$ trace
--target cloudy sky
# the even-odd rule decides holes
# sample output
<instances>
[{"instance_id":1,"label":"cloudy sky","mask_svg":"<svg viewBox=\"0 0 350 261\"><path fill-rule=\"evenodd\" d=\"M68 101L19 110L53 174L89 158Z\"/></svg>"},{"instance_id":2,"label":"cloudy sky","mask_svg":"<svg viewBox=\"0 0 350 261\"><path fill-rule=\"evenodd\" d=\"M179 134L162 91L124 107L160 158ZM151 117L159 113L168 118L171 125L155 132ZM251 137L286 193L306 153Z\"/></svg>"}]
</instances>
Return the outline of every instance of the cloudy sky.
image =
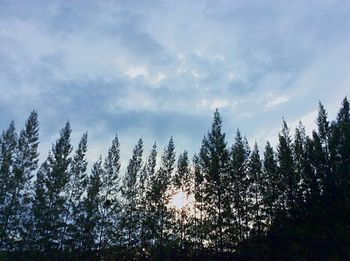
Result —
<instances>
[{"instance_id":1,"label":"cloudy sky","mask_svg":"<svg viewBox=\"0 0 350 261\"><path fill-rule=\"evenodd\" d=\"M104 155L114 135L118 133L121 143L123 161L130 157L131 149L141 136L144 140L147 152L155 140L162 149L170 136L174 137L178 152L186 148L193 154L198 150L203 136L210 126L213 110L218 107L222 114L228 141L231 144L238 126L251 142L257 141L263 147L267 139L274 141L280 128L283 115L292 128L301 119L309 131L313 128L318 101L322 101L331 117L335 116L343 97L350 94L350 1L203 1L46 1L30 1L0 0L0 129L6 128L11 120L15 120L17 127L21 128L30 111L34 109L39 112L41 143L40 150L42 159L46 156L51 143L58 137L58 132L69 119L73 129L73 141L75 145L84 131L89 133L89 161L95 160L100 154Z\"/></svg>"}]
</instances>

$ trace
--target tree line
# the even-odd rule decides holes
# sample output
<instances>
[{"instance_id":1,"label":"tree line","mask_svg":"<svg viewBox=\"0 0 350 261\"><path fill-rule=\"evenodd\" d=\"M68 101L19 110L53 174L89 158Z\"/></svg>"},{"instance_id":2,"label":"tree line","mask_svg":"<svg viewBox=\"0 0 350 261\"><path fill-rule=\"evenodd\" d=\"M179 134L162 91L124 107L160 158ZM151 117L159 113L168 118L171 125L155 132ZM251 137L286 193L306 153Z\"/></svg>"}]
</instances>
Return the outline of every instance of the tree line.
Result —
<instances>
[{"instance_id":1,"label":"tree line","mask_svg":"<svg viewBox=\"0 0 350 261\"><path fill-rule=\"evenodd\" d=\"M75 149L71 143L71 127L68 121L62 129L44 161L39 165L39 125L37 112L31 112L23 129L17 132L13 120L0 136L0 260L204 260L223 260L242 259L246 260L297 259L319 260L326 259L342 260L350 257L350 128L349 103L345 96L335 120L330 121L323 105L319 103L316 129L308 136L302 123L297 124L293 137L284 119L275 149L268 141L261 152L256 142L251 147L238 128L230 146L222 129L222 119L219 112L215 111L211 127L204 137L199 152L191 158L186 150L177 157L173 137L160 154L155 143L149 153L145 156L142 139L138 140L133 150L125 172L121 173L120 145L117 134L112 141L105 158L99 157L89 171L86 155L88 147L88 134L84 133ZM171 200L175 193L180 191L186 204L180 207L172 207Z\"/></svg>"}]
</instances>

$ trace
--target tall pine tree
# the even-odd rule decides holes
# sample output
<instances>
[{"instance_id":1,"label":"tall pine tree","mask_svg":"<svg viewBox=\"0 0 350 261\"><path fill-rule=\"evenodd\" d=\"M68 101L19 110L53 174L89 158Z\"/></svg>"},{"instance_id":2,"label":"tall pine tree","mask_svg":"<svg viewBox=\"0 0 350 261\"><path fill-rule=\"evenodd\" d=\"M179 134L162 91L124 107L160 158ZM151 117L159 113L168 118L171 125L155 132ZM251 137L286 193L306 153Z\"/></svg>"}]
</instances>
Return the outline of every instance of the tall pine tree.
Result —
<instances>
[{"instance_id":1,"label":"tall pine tree","mask_svg":"<svg viewBox=\"0 0 350 261\"><path fill-rule=\"evenodd\" d=\"M250 198L248 196L248 190L250 181L248 177L248 168L250 149L247 140L241 136L239 129L237 129L235 140L230 153L230 174L229 178L230 184L229 189L230 207L230 211L229 215L230 219L230 230L231 238L234 238L235 243L241 241L247 237L249 232L249 224L250 220L249 213Z\"/></svg>"},{"instance_id":2,"label":"tall pine tree","mask_svg":"<svg viewBox=\"0 0 350 261\"><path fill-rule=\"evenodd\" d=\"M288 216L295 216L296 205L298 186L299 181L295 170L292 152L292 141L291 141L289 129L284 119L283 121L283 127L281 133L279 134L278 155L278 171L281 176L281 180L280 187L282 193L281 195L282 205Z\"/></svg>"},{"instance_id":3,"label":"tall pine tree","mask_svg":"<svg viewBox=\"0 0 350 261\"><path fill-rule=\"evenodd\" d=\"M15 209L19 207L17 198L18 186L20 177L17 176L14 170L15 166L18 137L16 131L14 122L12 121L6 131L3 131L1 139L1 155L0 178L1 185L0 198L0 248L9 250L14 239L15 234L13 234L11 230L12 228L12 218L11 218L14 213Z\"/></svg>"},{"instance_id":4,"label":"tall pine tree","mask_svg":"<svg viewBox=\"0 0 350 261\"><path fill-rule=\"evenodd\" d=\"M277 163L275 155L273 148L268 141L265 147L263 165L262 179L263 183L262 192L264 213L265 213L268 225L271 225L278 210L280 208L278 199L280 195L280 181L281 177L277 171Z\"/></svg>"},{"instance_id":5,"label":"tall pine tree","mask_svg":"<svg viewBox=\"0 0 350 261\"><path fill-rule=\"evenodd\" d=\"M259 151L257 143L255 143L249 159L248 168L249 183L248 192L248 197L250 198L251 202L248 212L249 215L252 220L253 226L253 231L255 235L260 236L262 235L265 228L265 223L264 217L262 211L263 206L262 205L262 193L263 189L262 170L262 163L261 163Z\"/></svg>"},{"instance_id":6,"label":"tall pine tree","mask_svg":"<svg viewBox=\"0 0 350 261\"><path fill-rule=\"evenodd\" d=\"M171 194L169 190L174 169L175 165L175 148L172 136L169 141L168 146L164 150L161 158L160 167L153 179L151 183L151 188L149 196L151 201L153 202L151 211L153 212L152 223L152 233L154 236L154 242L156 243L158 250L158 256L161 257L165 256L164 248L170 238L172 216L169 207L169 203Z\"/></svg>"},{"instance_id":7,"label":"tall pine tree","mask_svg":"<svg viewBox=\"0 0 350 261\"><path fill-rule=\"evenodd\" d=\"M157 158L157 146L155 142L146 162L145 163L140 176L139 185L139 207L138 207L140 215L140 242L143 249L149 248L154 237L153 232L154 225L153 218L153 213L155 202L153 201L154 197L153 190L154 185L153 185L156 181L155 177Z\"/></svg>"},{"instance_id":8,"label":"tall pine tree","mask_svg":"<svg viewBox=\"0 0 350 261\"><path fill-rule=\"evenodd\" d=\"M179 247L182 251L189 242L189 226L190 210L188 204L191 188L191 182L192 178L191 176L190 165L187 151L184 151L178 158L177 166L177 170L175 173L173 182L175 190L179 196L178 200L181 200L180 204L180 209L178 209L176 214L177 216L177 223L175 226L175 231L177 235L177 239L179 239Z\"/></svg>"},{"instance_id":9,"label":"tall pine tree","mask_svg":"<svg viewBox=\"0 0 350 261\"><path fill-rule=\"evenodd\" d=\"M34 173L38 167L39 155L38 151L39 139L39 127L38 116L36 112L32 111L25 123L25 127L20 133L16 158L16 162L14 170L17 178L17 192L15 197L17 198L19 208L17 208L12 219L14 226L13 230L17 232L20 236L20 249L30 249L30 242L28 242L29 236L33 227L31 211L33 198L33 181Z\"/></svg>"},{"instance_id":10,"label":"tall pine tree","mask_svg":"<svg viewBox=\"0 0 350 261\"><path fill-rule=\"evenodd\" d=\"M101 177L102 184L101 191L101 195L102 199L100 208L101 216L100 228L98 241L99 243L98 249L103 251L103 250L121 240L121 232L115 228L119 226L120 218L120 202L119 198L120 194L120 187L119 183L120 179L120 147L119 142L117 134L113 140L112 139L112 144L108 151L107 157L105 158L104 165L104 170Z\"/></svg>"},{"instance_id":11,"label":"tall pine tree","mask_svg":"<svg viewBox=\"0 0 350 261\"><path fill-rule=\"evenodd\" d=\"M218 110L215 110L214 116L210 132L204 137L200 151L200 163L202 172L204 176L204 186L205 186L203 198L206 214L207 212L207 220L204 221L208 224L205 232L211 245L218 254L222 255L224 250L224 201L226 196L227 186L226 182L225 182L228 170L228 160L229 156L225 139L225 135L222 131L222 120Z\"/></svg>"},{"instance_id":12,"label":"tall pine tree","mask_svg":"<svg viewBox=\"0 0 350 261\"><path fill-rule=\"evenodd\" d=\"M65 203L66 197L66 188L69 182L69 169L71 162L71 155L72 147L70 143L71 128L68 121L65 126L60 132L60 137L52 147L47 159L41 166L37 175L36 186L36 192L34 204L35 233L34 237L37 239L39 246L39 250L44 250L47 254L52 250L58 249L60 240L60 236L65 227L65 219L66 207Z\"/></svg>"},{"instance_id":13,"label":"tall pine tree","mask_svg":"<svg viewBox=\"0 0 350 261\"><path fill-rule=\"evenodd\" d=\"M122 229L125 231L126 245L130 252L130 248L135 246L138 242L138 237L139 213L137 208L138 206L138 182L142 165L143 143L142 139L140 139L133 150L132 158L129 161L125 175L123 180L123 184L121 188L121 194L123 198L123 208L122 225Z\"/></svg>"},{"instance_id":14,"label":"tall pine tree","mask_svg":"<svg viewBox=\"0 0 350 261\"><path fill-rule=\"evenodd\" d=\"M102 186L101 177L105 174L102 165L102 160L101 158L96 162L95 162L92 168L90 177L88 178L87 191L86 195L83 199L81 207L82 209L82 215L78 216L79 224L83 228L82 233L82 251L89 255L91 251L96 250L98 246L97 244L100 240L99 225L101 221L101 215L100 208L102 199L101 190Z\"/></svg>"},{"instance_id":15,"label":"tall pine tree","mask_svg":"<svg viewBox=\"0 0 350 261\"><path fill-rule=\"evenodd\" d=\"M72 159L69 175L69 181L66 187L65 200L65 207L64 228L61 234L61 248L66 248L79 249L80 247L79 245L81 240L79 240L82 233L82 228L79 223L79 218L82 214L81 212L82 196L85 191L87 184L87 161L86 157L87 149L87 133L84 133L80 141L78 146Z\"/></svg>"}]
</instances>

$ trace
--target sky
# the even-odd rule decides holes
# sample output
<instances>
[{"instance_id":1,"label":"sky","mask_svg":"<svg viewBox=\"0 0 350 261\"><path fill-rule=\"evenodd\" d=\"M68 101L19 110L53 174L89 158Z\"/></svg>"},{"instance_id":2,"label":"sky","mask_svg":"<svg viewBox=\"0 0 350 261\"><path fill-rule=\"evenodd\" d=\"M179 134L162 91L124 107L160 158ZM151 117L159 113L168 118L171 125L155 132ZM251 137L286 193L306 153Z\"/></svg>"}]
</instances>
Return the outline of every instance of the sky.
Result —
<instances>
[{"instance_id":1,"label":"sky","mask_svg":"<svg viewBox=\"0 0 350 261\"><path fill-rule=\"evenodd\" d=\"M198 151L203 137L210 127L214 110L218 108L222 116L228 144L232 144L237 127L247 137L251 145L256 141L261 149L269 139L274 145L284 117L292 130L301 119L309 132L314 128L319 99L325 105L331 119L335 117L343 97L350 94L350 1L234 1L195 1L170 0L166 1L62 1L38 1L0 0L0 129L5 129L11 120L15 121L17 128L21 129L31 110L38 111L40 124L40 158L44 159L62 127L68 119L73 129L72 138L73 146L77 144L83 132L87 131L89 136L88 162L94 162L100 155L104 157L113 138L117 133L121 144L122 162L125 165L137 140L143 137L146 156L156 140L160 152L173 135L178 154L186 148L192 155Z\"/></svg>"}]
</instances>

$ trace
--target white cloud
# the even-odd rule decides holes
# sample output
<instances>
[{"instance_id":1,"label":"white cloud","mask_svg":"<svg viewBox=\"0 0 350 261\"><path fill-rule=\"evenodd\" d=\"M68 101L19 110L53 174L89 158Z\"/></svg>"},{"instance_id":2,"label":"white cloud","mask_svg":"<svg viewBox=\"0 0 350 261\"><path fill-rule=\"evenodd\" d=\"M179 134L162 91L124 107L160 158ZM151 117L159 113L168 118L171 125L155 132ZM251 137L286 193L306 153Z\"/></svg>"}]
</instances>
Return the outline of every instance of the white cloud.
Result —
<instances>
[{"instance_id":1,"label":"white cloud","mask_svg":"<svg viewBox=\"0 0 350 261\"><path fill-rule=\"evenodd\" d=\"M192 70L192 72L191 72L193 77L197 79L198 78L204 78L205 76L205 74L197 72L196 70Z\"/></svg>"},{"instance_id":2,"label":"white cloud","mask_svg":"<svg viewBox=\"0 0 350 261\"><path fill-rule=\"evenodd\" d=\"M227 100L223 99L219 99L219 98L211 100L205 99L206 98L202 99L199 106L196 107L203 108L210 108L211 111L215 110L216 108L218 109L228 107L230 104Z\"/></svg>"},{"instance_id":3,"label":"white cloud","mask_svg":"<svg viewBox=\"0 0 350 261\"><path fill-rule=\"evenodd\" d=\"M147 77L149 74L146 67L142 66L129 66L127 70L123 73L132 79L140 76Z\"/></svg>"},{"instance_id":4,"label":"white cloud","mask_svg":"<svg viewBox=\"0 0 350 261\"><path fill-rule=\"evenodd\" d=\"M285 103L291 99L287 96L284 95L282 96L275 97L269 100L265 106L265 110L269 110L281 104Z\"/></svg>"},{"instance_id":5,"label":"white cloud","mask_svg":"<svg viewBox=\"0 0 350 261\"><path fill-rule=\"evenodd\" d=\"M217 54L212 57L213 60L224 61L225 60L224 56Z\"/></svg>"},{"instance_id":6,"label":"white cloud","mask_svg":"<svg viewBox=\"0 0 350 261\"><path fill-rule=\"evenodd\" d=\"M227 107L229 104L230 103L226 100L221 99L217 99L215 100L211 103L210 107L212 110L218 108L218 109Z\"/></svg>"},{"instance_id":7,"label":"white cloud","mask_svg":"<svg viewBox=\"0 0 350 261\"><path fill-rule=\"evenodd\" d=\"M166 75L160 72L155 76L155 78L149 83L153 84L157 84L161 82L167 78Z\"/></svg>"}]
</instances>

